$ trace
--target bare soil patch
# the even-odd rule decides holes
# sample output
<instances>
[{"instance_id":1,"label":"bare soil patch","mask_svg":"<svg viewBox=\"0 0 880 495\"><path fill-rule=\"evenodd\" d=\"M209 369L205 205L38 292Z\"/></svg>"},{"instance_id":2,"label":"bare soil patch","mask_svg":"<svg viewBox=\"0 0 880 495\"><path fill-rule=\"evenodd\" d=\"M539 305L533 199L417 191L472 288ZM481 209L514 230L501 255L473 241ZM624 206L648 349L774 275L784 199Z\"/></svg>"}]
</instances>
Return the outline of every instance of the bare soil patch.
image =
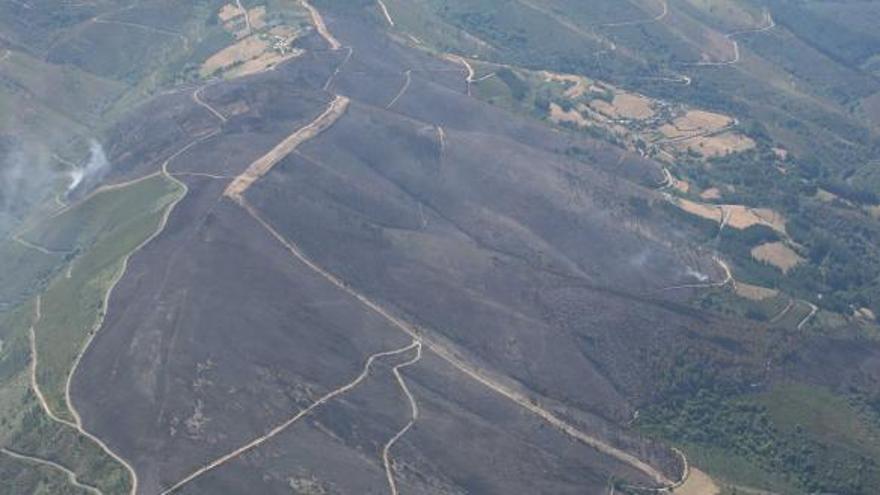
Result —
<instances>
[{"instance_id":1,"label":"bare soil patch","mask_svg":"<svg viewBox=\"0 0 880 495\"><path fill-rule=\"evenodd\" d=\"M700 197L705 200L716 200L721 199L721 193L720 189L716 187L712 187L701 192Z\"/></svg>"},{"instance_id":2,"label":"bare soil patch","mask_svg":"<svg viewBox=\"0 0 880 495\"><path fill-rule=\"evenodd\" d=\"M643 96L630 93L617 93L613 99L612 104L617 116L632 119L643 120L651 117L655 114L651 104L651 100Z\"/></svg>"},{"instance_id":3,"label":"bare soil patch","mask_svg":"<svg viewBox=\"0 0 880 495\"><path fill-rule=\"evenodd\" d=\"M772 298L778 296L778 291L774 289L753 285L738 281L735 288L737 295L755 301L760 301Z\"/></svg>"},{"instance_id":4,"label":"bare soil patch","mask_svg":"<svg viewBox=\"0 0 880 495\"><path fill-rule=\"evenodd\" d=\"M686 140L680 144L684 151L690 151L698 153L703 157L710 158L725 156L734 153L745 151L755 147L755 143L751 138L736 132L729 131L713 136L702 136Z\"/></svg>"},{"instance_id":5,"label":"bare soil patch","mask_svg":"<svg viewBox=\"0 0 880 495\"><path fill-rule=\"evenodd\" d=\"M565 110L559 105L555 103L550 103L550 120L554 123L558 124L567 123L572 123L580 127L586 127L590 122L577 110L573 108L567 111Z\"/></svg>"},{"instance_id":6,"label":"bare soil patch","mask_svg":"<svg viewBox=\"0 0 880 495\"><path fill-rule=\"evenodd\" d=\"M703 472L695 468L691 467L689 477L682 486L674 490L673 494L680 495L720 495L721 491L718 485L707 475Z\"/></svg>"},{"instance_id":7,"label":"bare soil patch","mask_svg":"<svg viewBox=\"0 0 880 495\"><path fill-rule=\"evenodd\" d=\"M676 204L683 210L689 213L720 223L722 220L722 210L717 206L704 204L685 199L679 199Z\"/></svg>"},{"instance_id":8,"label":"bare soil patch","mask_svg":"<svg viewBox=\"0 0 880 495\"><path fill-rule=\"evenodd\" d=\"M785 273L804 261L798 254L782 242L773 242L760 245L751 250L751 254L753 258L759 261L765 262L777 267Z\"/></svg>"},{"instance_id":9,"label":"bare soil patch","mask_svg":"<svg viewBox=\"0 0 880 495\"><path fill-rule=\"evenodd\" d=\"M693 136L698 134L716 131L729 126L733 124L733 119L726 115L700 110L689 110L683 115L673 120L672 123L661 126L660 131L665 137L672 139Z\"/></svg>"},{"instance_id":10,"label":"bare soil patch","mask_svg":"<svg viewBox=\"0 0 880 495\"><path fill-rule=\"evenodd\" d=\"M741 205L721 205L725 212L730 217L728 222L731 227L739 229L745 229L754 225L765 225L781 233L786 234L785 228L786 222L783 215L773 210L765 208L751 208Z\"/></svg>"}]
</instances>

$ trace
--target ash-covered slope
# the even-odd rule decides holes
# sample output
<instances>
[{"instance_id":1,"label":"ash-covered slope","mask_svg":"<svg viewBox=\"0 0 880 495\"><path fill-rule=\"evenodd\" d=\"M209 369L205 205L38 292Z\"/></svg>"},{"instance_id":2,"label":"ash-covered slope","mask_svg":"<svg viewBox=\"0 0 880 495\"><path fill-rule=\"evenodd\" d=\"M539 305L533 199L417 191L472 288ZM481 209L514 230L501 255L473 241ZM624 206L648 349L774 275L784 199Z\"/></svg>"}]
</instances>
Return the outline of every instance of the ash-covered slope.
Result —
<instances>
[{"instance_id":1,"label":"ash-covered slope","mask_svg":"<svg viewBox=\"0 0 880 495\"><path fill-rule=\"evenodd\" d=\"M664 289L694 282L687 273L699 269L720 283L726 275L709 255L691 247L662 218L640 219L632 210L632 198L651 201L662 176L658 167L605 144L563 134L468 98L459 66L398 45L362 19L327 16L328 35L307 40L308 53L271 73L160 98L118 130L118 180L164 169L189 187L161 234L130 259L127 272L113 292L104 323L73 378L72 396L87 426L131 464L138 474L138 493L398 493L605 493L610 482L658 488L678 482L685 467L679 454L625 429L638 404L653 394L655 365L667 353L683 346L708 347L732 365L746 359L746 348L724 345L723 334L744 330L681 306L682 291ZM290 135L316 119L336 94L352 99L344 113L329 128L285 156L237 200L223 193L229 182ZM591 162L576 161L564 154L572 145L590 151Z\"/></svg>"}]
</instances>

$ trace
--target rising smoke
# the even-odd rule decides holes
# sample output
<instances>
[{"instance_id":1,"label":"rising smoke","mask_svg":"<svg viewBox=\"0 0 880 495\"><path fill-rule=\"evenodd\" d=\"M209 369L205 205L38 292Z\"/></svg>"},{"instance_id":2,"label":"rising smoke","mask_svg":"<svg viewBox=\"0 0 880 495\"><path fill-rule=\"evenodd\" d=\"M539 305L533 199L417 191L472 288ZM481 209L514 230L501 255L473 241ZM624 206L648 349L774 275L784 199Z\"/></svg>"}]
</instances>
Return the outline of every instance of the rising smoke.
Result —
<instances>
[{"instance_id":1,"label":"rising smoke","mask_svg":"<svg viewBox=\"0 0 880 495\"><path fill-rule=\"evenodd\" d=\"M686 270L686 276L694 278L701 282L705 282L709 280L709 276L693 268L688 266Z\"/></svg>"},{"instance_id":2,"label":"rising smoke","mask_svg":"<svg viewBox=\"0 0 880 495\"><path fill-rule=\"evenodd\" d=\"M49 200L63 187L64 194L68 196L76 190L94 186L102 180L109 170L109 163L102 146L97 140L92 140L89 145L90 153L89 160L83 165L70 167L66 170L58 169L59 165L48 148L42 144L23 141L8 141L0 142L0 237L5 236L31 210L42 203Z\"/></svg>"},{"instance_id":3,"label":"rising smoke","mask_svg":"<svg viewBox=\"0 0 880 495\"><path fill-rule=\"evenodd\" d=\"M48 151L41 146L22 143L11 143L0 150L0 233L4 233L20 219L25 213L45 199L47 194L57 182L57 172L52 169Z\"/></svg>"},{"instance_id":4,"label":"rising smoke","mask_svg":"<svg viewBox=\"0 0 880 495\"><path fill-rule=\"evenodd\" d=\"M102 145L98 141L93 139L90 143L90 157L88 162L82 166L73 168L69 173L69 182L66 193L68 195L82 185L87 187L98 183L106 174L109 169L109 164Z\"/></svg>"}]
</instances>

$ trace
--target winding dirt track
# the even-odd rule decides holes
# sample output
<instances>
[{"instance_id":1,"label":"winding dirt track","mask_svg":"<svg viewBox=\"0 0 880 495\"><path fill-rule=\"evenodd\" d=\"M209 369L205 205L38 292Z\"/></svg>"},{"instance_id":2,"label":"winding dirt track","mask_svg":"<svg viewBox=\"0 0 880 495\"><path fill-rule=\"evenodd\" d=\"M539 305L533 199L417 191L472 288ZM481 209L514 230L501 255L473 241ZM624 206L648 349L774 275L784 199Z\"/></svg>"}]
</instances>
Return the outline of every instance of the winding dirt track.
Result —
<instances>
[{"instance_id":1,"label":"winding dirt track","mask_svg":"<svg viewBox=\"0 0 880 495\"><path fill-rule=\"evenodd\" d=\"M661 13L649 19L644 19L598 24L597 27L620 27L642 25L661 21L668 15L669 11L668 0L660 0L662 4L662 9Z\"/></svg>"},{"instance_id":2,"label":"winding dirt track","mask_svg":"<svg viewBox=\"0 0 880 495\"><path fill-rule=\"evenodd\" d=\"M192 94L192 98L194 102L211 112L215 116L223 123L227 123L227 118L213 107L204 101L201 97L201 93L207 86L203 86L195 90Z\"/></svg>"},{"instance_id":3,"label":"winding dirt track","mask_svg":"<svg viewBox=\"0 0 880 495\"><path fill-rule=\"evenodd\" d=\"M419 417L419 409L416 401L401 374L400 369L414 364L420 360L422 356L422 345L421 341L413 341L417 344L416 349L417 352L415 357L407 362L396 365L392 371L400 387L408 399L411 411L411 418L402 429L397 432L384 446L382 452L382 457L391 495L398 495L398 490L395 479L390 454L390 450L397 441L411 429Z\"/></svg>"},{"instance_id":4,"label":"winding dirt track","mask_svg":"<svg viewBox=\"0 0 880 495\"><path fill-rule=\"evenodd\" d=\"M81 482L73 471L59 464L49 460L31 456L11 450L7 448L0 448L0 452L19 460L51 467L64 473L67 477L70 484L96 495L104 495L99 489L91 485Z\"/></svg>"},{"instance_id":5,"label":"winding dirt track","mask_svg":"<svg viewBox=\"0 0 880 495\"><path fill-rule=\"evenodd\" d=\"M252 27L248 11L242 4L241 0L236 0L236 4L244 16L246 29L248 35L252 34Z\"/></svg>"},{"instance_id":6,"label":"winding dirt track","mask_svg":"<svg viewBox=\"0 0 880 495\"><path fill-rule=\"evenodd\" d=\"M99 438L85 429L81 417L71 397L72 380L84 356L102 327L109 310L110 299L114 290L127 271L128 264L131 258L164 231L170 216L177 206L187 195L189 190L187 185L169 172L168 167L171 162L188 150L220 133L220 128L195 139L171 155L162 163L160 172L130 181L126 185L132 184L150 177L160 174L180 187L181 191L178 197L167 206L158 226L155 231L133 250L124 257L122 265L112 280L105 294L102 305L104 309L85 343L76 358L67 379L65 387L65 397L68 408L76 423L60 420L64 423L75 428L82 434L94 441L110 456L124 467L129 473L132 479L130 495L137 495L138 481L137 474L132 465L114 452ZM103 189L123 187L120 184ZM220 112L212 111L216 116ZM36 353L33 361L36 363ZM34 378L36 369L34 364Z\"/></svg>"},{"instance_id":7,"label":"winding dirt track","mask_svg":"<svg viewBox=\"0 0 880 495\"><path fill-rule=\"evenodd\" d=\"M774 28L776 24L769 11L765 11L765 19L766 25L758 28L737 31L729 33L723 36L731 42L734 50L734 55L732 59L724 61L708 62L699 62L687 64L686 65L701 67L712 66L724 66L736 64L741 60L741 53L739 44L735 37L747 34L752 34L764 32Z\"/></svg>"},{"instance_id":8,"label":"winding dirt track","mask_svg":"<svg viewBox=\"0 0 880 495\"><path fill-rule=\"evenodd\" d=\"M306 8L309 13L313 23L316 29L319 33L327 42L333 51L342 48L342 44L336 39L328 29L319 11L310 4L308 0L299 0L305 9Z\"/></svg>"},{"instance_id":9,"label":"winding dirt track","mask_svg":"<svg viewBox=\"0 0 880 495\"><path fill-rule=\"evenodd\" d=\"M818 307L814 304L810 302L805 301L807 305L809 305L811 309L809 313L799 322L796 328L801 331L807 323L813 318L818 311Z\"/></svg>"},{"instance_id":10,"label":"winding dirt track","mask_svg":"<svg viewBox=\"0 0 880 495\"><path fill-rule=\"evenodd\" d=\"M547 422L569 436L603 453L644 473L657 483L666 486L677 486L681 481L673 482L660 471L629 453L621 450L583 432L536 403L532 398L490 377L486 371L467 362L454 351L438 341L432 340L426 331L395 316L389 311L354 289L348 284L323 268L304 254L296 244L282 236L249 205L242 196L238 201L267 231L281 243L299 260L326 280L356 299L415 340L420 341L431 351L467 376Z\"/></svg>"},{"instance_id":11,"label":"winding dirt track","mask_svg":"<svg viewBox=\"0 0 880 495\"><path fill-rule=\"evenodd\" d=\"M405 78L404 82L402 86L398 92L393 98L386 106L385 109L390 109L405 93L409 87L411 83L411 78L412 71L413 70L409 69L404 72Z\"/></svg>"},{"instance_id":12,"label":"winding dirt track","mask_svg":"<svg viewBox=\"0 0 880 495\"><path fill-rule=\"evenodd\" d=\"M344 385L329 392L286 421L275 427L268 432L245 445L219 458L212 461L192 473L171 487L163 491L160 495L167 495L180 489L185 485L206 473L234 459L266 442L281 433L293 424L320 406L337 397L355 388L367 377L374 362L378 359L403 353L413 349L421 349L421 344L416 340L406 346L398 349L376 353L368 357L361 372L356 378ZM251 215L256 215L252 208L246 203L241 203ZM259 217L255 216L261 223L263 222Z\"/></svg>"},{"instance_id":13,"label":"winding dirt track","mask_svg":"<svg viewBox=\"0 0 880 495\"><path fill-rule=\"evenodd\" d=\"M452 54L445 54L441 57L456 64L463 65L467 73L466 77L467 91L467 95L470 96L472 95L472 90L471 86L475 81L475 72L473 68L469 62L464 58L458 55Z\"/></svg>"},{"instance_id":14,"label":"winding dirt track","mask_svg":"<svg viewBox=\"0 0 880 495\"><path fill-rule=\"evenodd\" d=\"M40 387L37 380L38 356L36 342L36 327L41 319L41 297L37 296L35 304L34 320L29 330L29 341L31 354L29 375L31 387L44 413L53 421L77 430L80 434L88 438L96 444L109 456L126 468L133 480L131 495L136 494L136 474L129 464L107 447L105 443L95 436L84 429L76 416L72 406L68 401L69 410L77 418L77 422L73 423L57 416L50 408ZM71 471L70 476L76 477Z\"/></svg>"},{"instance_id":15,"label":"winding dirt track","mask_svg":"<svg viewBox=\"0 0 880 495\"><path fill-rule=\"evenodd\" d=\"M383 0L377 0L379 6L384 16L390 27L394 27L395 24L388 10L386 5Z\"/></svg>"}]
</instances>

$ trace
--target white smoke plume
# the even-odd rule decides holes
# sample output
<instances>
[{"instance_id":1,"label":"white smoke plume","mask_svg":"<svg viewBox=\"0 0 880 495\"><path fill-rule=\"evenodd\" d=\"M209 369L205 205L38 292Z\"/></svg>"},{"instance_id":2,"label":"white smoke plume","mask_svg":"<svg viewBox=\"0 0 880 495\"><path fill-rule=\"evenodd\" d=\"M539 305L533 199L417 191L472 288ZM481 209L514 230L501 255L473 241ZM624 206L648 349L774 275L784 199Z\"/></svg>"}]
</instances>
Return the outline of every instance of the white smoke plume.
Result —
<instances>
[{"instance_id":1,"label":"white smoke plume","mask_svg":"<svg viewBox=\"0 0 880 495\"><path fill-rule=\"evenodd\" d=\"M80 186L84 184L88 186L97 183L105 176L109 169L109 164L102 145L98 141L93 139L90 143L90 156L89 160L85 165L75 168L69 172L69 182L66 193L69 194Z\"/></svg>"},{"instance_id":2,"label":"white smoke plume","mask_svg":"<svg viewBox=\"0 0 880 495\"><path fill-rule=\"evenodd\" d=\"M686 271L686 275L696 279L700 282L704 282L708 281L710 277L707 275L691 267L687 267Z\"/></svg>"},{"instance_id":3,"label":"white smoke plume","mask_svg":"<svg viewBox=\"0 0 880 495\"><path fill-rule=\"evenodd\" d=\"M22 217L30 209L44 200L47 194L52 188L58 178L57 172L51 168L48 151L44 147L25 143L15 143L4 147L0 152L0 236L4 233Z\"/></svg>"}]
</instances>

